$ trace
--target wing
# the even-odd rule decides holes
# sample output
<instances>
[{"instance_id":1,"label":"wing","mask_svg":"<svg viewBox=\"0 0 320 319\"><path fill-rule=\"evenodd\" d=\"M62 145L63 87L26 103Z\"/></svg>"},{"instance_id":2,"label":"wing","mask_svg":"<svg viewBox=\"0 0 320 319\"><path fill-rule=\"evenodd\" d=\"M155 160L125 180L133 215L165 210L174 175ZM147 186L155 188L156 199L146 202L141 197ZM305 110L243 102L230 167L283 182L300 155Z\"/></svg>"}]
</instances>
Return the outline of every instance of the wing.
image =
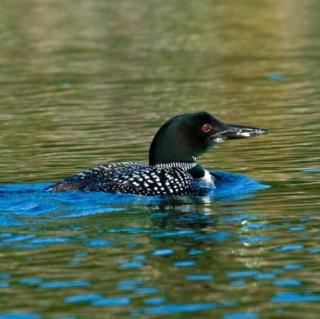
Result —
<instances>
[{"instance_id":1,"label":"wing","mask_svg":"<svg viewBox=\"0 0 320 319\"><path fill-rule=\"evenodd\" d=\"M101 180L96 183L92 184L85 189L87 191L99 191L117 193L125 193L145 195L149 196L158 195L198 196L203 195L203 190L197 186L193 177L185 170L179 167L172 167L142 166L138 168L130 171L120 173L111 180Z\"/></svg>"},{"instance_id":2,"label":"wing","mask_svg":"<svg viewBox=\"0 0 320 319\"><path fill-rule=\"evenodd\" d=\"M98 165L98 166L81 172L55 184L47 189L47 191L54 191L52 192L61 191L88 191L94 185L99 181L111 181L119 175L129 173L127 172L138 170L142 168L147 166L144 164L136 162L121 162L119 163L110 163Z\"/></svg>"}]
</instances>

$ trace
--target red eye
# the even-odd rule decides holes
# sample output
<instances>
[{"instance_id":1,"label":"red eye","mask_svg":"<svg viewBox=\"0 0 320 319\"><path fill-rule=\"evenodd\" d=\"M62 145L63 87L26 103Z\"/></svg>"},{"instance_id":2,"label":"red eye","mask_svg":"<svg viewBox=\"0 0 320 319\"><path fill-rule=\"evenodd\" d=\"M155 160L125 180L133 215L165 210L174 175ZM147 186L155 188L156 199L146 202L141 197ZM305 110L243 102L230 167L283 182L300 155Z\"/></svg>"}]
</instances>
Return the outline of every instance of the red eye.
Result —
<instances>
[{"instance_id":1,"label":"red eye","mask_svg":"<svg viewBox=\"0 0 320 319\"><path fill-rule=\"evenodd\" d=\"M212 126L210 124L206 123L202 125L202 128L201 128L204 133L208 133L212 128Z\"/></svg>"}]
</instances>

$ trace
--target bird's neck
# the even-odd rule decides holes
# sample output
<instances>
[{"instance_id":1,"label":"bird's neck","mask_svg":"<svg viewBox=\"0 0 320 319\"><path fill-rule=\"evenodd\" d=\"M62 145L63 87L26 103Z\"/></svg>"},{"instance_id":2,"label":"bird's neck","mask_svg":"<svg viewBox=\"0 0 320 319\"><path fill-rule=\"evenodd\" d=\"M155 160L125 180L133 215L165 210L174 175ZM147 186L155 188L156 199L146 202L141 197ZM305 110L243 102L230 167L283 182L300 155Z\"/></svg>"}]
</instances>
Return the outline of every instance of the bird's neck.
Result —
<instances>
[{"instance_id":1,"label":"bird's neck","mask_svg":"<svg viewBox=\"0 0 320 319\"><path fill-rule=\"evenodd\" d=\"M191 141L178 130L173 130L170 125L169 129L167 123L162 126L155 136L151 144L149 152L149 164L153 165L169 163L195 163L195 158L198 154L197 149L197 145L193 145Z\"/></svg>"}]
</instances>

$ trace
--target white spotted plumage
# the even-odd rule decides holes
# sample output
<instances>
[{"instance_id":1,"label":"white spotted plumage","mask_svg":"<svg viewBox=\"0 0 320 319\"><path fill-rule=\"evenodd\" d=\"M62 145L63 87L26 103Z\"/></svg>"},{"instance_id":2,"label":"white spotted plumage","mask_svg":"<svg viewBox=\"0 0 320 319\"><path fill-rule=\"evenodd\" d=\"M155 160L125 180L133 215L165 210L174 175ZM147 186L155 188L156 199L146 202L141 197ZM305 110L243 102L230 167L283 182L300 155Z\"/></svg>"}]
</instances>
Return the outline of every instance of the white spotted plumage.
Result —
<instances>
[{"instance_id":1,"label":"white spotted plumage","mask_svg":"<svg viewBox=\"0 0 320 319\"><path fill-rule=\"evenodd\" d=\"M134 162L122 162L120 163L112 163L100 165L90 170L86 170L62 181L57 183L48 189L50 191L68 191L72 190L89 191L99 191L115 193L127 193L145 195L181 195L198 196L203 195L203 190L199 188L194 178L187 171L196 165L192 163L169 163L151 166L145 164Z\"/></svg>"}]
</instances>

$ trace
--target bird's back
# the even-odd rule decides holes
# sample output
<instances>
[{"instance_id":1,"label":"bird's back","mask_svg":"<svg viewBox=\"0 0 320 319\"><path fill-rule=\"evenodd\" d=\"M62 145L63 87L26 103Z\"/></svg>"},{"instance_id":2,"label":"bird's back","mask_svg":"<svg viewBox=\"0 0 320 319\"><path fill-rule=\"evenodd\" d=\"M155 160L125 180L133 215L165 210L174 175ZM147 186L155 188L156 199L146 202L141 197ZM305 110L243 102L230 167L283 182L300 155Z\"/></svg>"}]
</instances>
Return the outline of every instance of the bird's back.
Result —
<instances>
[{"instance_id":1,"label":"bird's back","mask_svg":"<svg viewBox=\"0 0 320 319\"><path fill-rule=\"evenodd\" d=\"M111 181L115 179L118 175L127 173L133 170L136 170L146 166L141 163L135 162L122 162L118 163L113 163L101 164L93 168L82 171L77 174L67 178L62 181L58 182L46 190L51 191L88 191L88 188L92 188L92 185L100 181Z\"/></svg>"},{"instance_id":2,"label":"bird's back","mask_svg":"<svg viewBox=\"0 0 320 319\"><path fill-rule=\"evenodd\" d=\"M136 162L121 162L119 163L113 163L103 164L91 169L83 171L62 181L57 183L48 189L48 191L92 191L116 193L126 193L151 196L159 195L199 196L203 195L203 190L198 187L194 179L188 172L188 167L173 165L158 165L150 166Z\"/></svg>"}]
</instances>

